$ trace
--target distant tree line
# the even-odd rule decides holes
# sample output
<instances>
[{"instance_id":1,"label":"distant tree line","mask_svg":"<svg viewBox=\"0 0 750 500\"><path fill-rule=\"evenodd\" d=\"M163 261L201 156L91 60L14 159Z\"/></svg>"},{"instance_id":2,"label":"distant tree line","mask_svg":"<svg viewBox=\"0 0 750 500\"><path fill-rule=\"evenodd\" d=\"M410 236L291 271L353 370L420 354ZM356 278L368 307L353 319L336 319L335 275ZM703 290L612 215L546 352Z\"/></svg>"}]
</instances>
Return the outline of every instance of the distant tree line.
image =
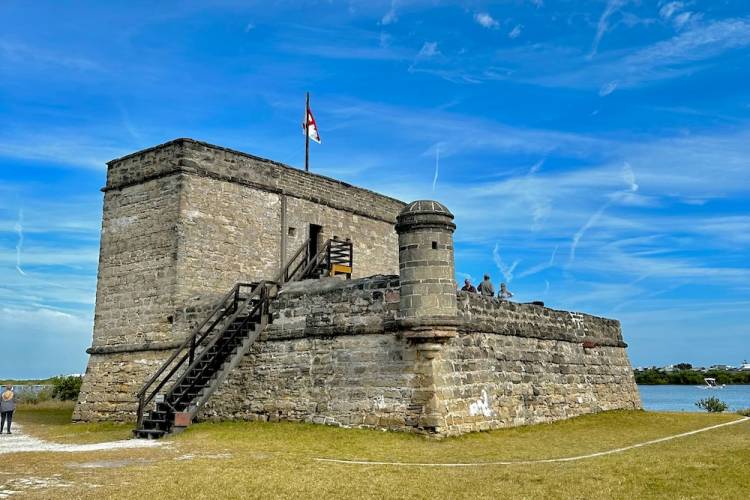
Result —
<instances>
[{"instance_id":1,"label":"distant tree line","mask_svg":"<svg viewBox=\"0 0 750 500\"><path fill-rule=\"evenodd\" d=\"M717 384L750 384L750 371L724 370L713 369L705 371L698 371L691 369L679 369L677 364L674 371L667 372L661 369L652 368L634 371L636 383L644 385L704 385L704 378L715 378Z\"/></svg>"}]
</instances>

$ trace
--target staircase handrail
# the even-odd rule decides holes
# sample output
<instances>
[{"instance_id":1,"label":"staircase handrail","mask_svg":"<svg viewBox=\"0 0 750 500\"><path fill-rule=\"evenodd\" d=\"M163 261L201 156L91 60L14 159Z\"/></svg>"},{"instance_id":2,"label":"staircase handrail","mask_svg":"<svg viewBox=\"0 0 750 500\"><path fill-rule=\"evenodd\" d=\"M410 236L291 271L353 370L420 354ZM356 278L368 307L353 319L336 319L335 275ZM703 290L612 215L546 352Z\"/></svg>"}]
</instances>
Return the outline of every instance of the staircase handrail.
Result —
<instances>
[{"instance_id":1,"label":"staircase handrail","mask_svg":"<svg viewBox=\"0 0 750 500\"><path fill-rule=\"evenodd\" d=\"M312 238L307 238L303 244L298 249L292 257L288 259L286 265L282 268L274 281L279 284L283 284L287 282L292 281L294 277L303 263L306 265L309 260L309 244ZM305 259L298 263L291 275L289 274L289 270L298 258L304 251L305 255Z\"/></svg>"},{"instance_id":2,"label":"staircase handrail","mask_svg":"<svg viewBox=\"0 0 750 500\"><path fill-rule=\"evenodd\" d=\"M255 283L236 283L222 299L212 313L195 328L173 352L170 356L141 388L136 394L139 401L137 413L137 423L141 423L145 406L151 402L158 392L186 361L194 357L195 348L202 343L213 330L225 317L225 312L229 310L236 312L240 296L240 289L244 287L254 287ZM174 365L169 373L157 386L148 397L144 397L149 389L188 345L191 347L178 363ZM210 323L209 327L201 334L201 330Z\"/></svg>"},{"instance_id":3,"label":"staircase handrail","mask_svg":"<svg viewBox=\"0 0 750 500\"><path fill-rule=\"evenodd\" d=\"M278 286L276 282L270 281L261 281L250 294L247 299L249 303L253 298L258 297L258 301L245 317L240 325L231 336L230 339L237 335L257 313L258 309L267 310L268 306L268 294L267 290L269 286ZM222 335L215 335L190 364L175 382L168 392L171 393L175 387L178 387L189 373L200 363L201 363L213 346L218 342Z\"/></svg>"}]
</instances>

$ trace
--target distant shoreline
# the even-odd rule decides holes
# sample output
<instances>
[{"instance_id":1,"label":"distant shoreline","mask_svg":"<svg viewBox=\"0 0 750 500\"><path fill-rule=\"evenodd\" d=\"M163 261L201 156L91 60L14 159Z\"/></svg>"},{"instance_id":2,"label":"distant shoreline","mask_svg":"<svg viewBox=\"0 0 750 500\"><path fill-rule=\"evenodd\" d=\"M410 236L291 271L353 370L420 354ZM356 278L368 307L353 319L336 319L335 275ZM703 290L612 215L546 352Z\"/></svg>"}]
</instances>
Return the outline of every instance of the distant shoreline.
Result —
<instances>
[{"instance_id":1,"label":"distant shoreline","mask_svg":"<svg viewBox=\"0 0 750 500\"><path fill-rule=\"evenodd\" d=\"M634 370L635 380L638 385L705 385L705 378L715 378L717 385L750 385L750 371L728 370L724 370L714 369L705 371L691 370L693 369L667 371L659 369L648 369L644 370Z\"/></svg>"}]
</instances>

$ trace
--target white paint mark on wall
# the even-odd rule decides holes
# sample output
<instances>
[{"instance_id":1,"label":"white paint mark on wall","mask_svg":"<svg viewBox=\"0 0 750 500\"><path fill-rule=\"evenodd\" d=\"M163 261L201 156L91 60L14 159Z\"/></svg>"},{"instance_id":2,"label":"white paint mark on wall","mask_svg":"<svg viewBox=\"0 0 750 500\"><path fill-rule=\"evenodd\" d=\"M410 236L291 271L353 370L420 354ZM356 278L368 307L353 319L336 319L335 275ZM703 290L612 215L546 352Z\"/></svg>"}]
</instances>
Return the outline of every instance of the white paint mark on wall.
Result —
<instances>
[{"instance_id":1,"label":"white paint mark on wall","mask_svg":"<svg viewBox=\"0 0 750 500\"><path fill-rule=\"evenodd\" d=\"M581 313L569 312L569 313L571 320L575 326L576 329L583 329L584 325L584 318L582 314Z\"/></svg>"},{"instance_id":2,"label":"white paint mark on wall","mask_svg":"<svg viewBox=\"0 0 750 500\"><path fill-rule=\"evenodd\" d=\"M375 398L374 398L373 402L375 409L381 410L385 408L387 406L383 395L380 395Z\"/></svg>"},{"instance_id":3,"label":"white paint mark on wall","mask_svg":"<svg viewBox=\"0 0 750 500\"><path fill-rule=\"evenodd\" d=\"M481 399L478 400L470 404L469 409L469 414L472 416L482 415L486 417L494 416L494 411L492 410L487 392L483 389L481 392Z\"/></svg>"},{"instance_id":4,"label":"white paint mark on wall","mask_svg":"<svg viewBox=\"0 0 750 500\"><path fill-rule=\"evenodd\" d=\"M203 214L198 210L188 210L186 214L186 219L190 222L194 222L196 218L198 218Z\"/></svg>"},{"instance_id":5,"label":"white paint mark on wall","mask_svg":"<svg viewBox=\"0 0 750 500\"><path fill-rule=\"evenodd\" d=\"M127 216L125 217L121 217L112 219L110 223L109 228L111 231L116 232L127 227L137 221L137 216Z\"/></svg>"}]
</instances>

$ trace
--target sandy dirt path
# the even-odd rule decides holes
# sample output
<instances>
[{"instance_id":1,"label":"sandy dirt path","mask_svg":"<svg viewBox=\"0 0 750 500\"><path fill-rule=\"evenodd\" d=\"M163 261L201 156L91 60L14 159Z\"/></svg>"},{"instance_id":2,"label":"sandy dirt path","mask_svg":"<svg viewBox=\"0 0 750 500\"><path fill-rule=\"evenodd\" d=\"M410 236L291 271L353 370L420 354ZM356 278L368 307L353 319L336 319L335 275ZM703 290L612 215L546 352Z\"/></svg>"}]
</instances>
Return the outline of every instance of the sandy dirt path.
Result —
<instances>
[{"instance_id":1,"label":"sandy dirt path","mask_svg":"<svg viewBox=\"0 0 750 500\"><path fill-rule=\"evenodd\" d=\"M162 446L163 442L152 440L133 439L89 444L64 444L45 441L28 435L24 433L23 426L18 424L13 424L11 435L4 433L0 435L0 455L23 452L84 452L121 449L130 448L148 448Z\"/></svg>"}]
</instances>

